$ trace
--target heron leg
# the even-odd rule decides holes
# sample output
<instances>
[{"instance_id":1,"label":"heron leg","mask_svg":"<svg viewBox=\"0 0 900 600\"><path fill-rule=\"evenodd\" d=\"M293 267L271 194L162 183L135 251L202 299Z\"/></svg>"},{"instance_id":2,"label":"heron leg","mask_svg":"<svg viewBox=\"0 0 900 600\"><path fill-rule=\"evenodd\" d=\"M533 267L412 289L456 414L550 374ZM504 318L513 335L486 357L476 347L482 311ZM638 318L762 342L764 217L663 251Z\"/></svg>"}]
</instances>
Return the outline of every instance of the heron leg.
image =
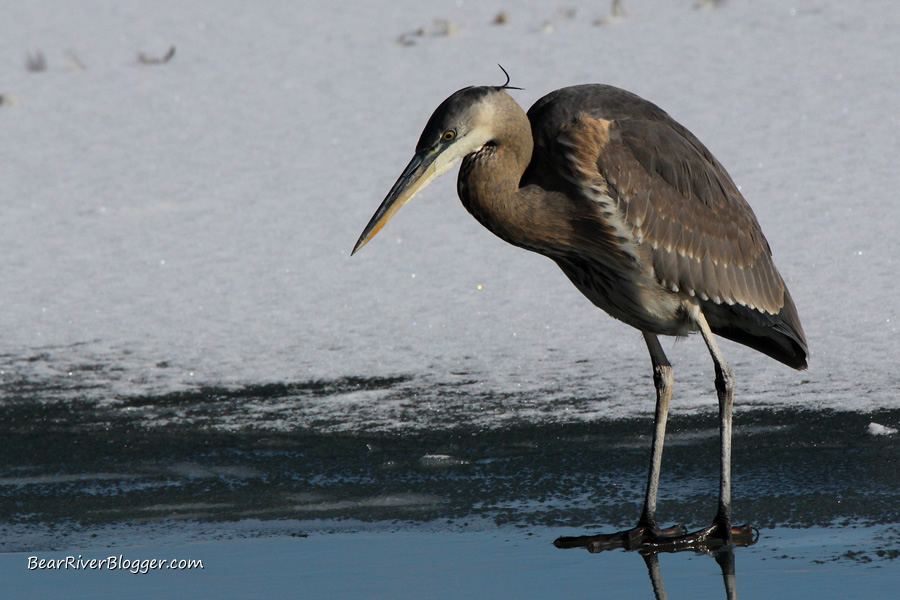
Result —
<instances>
[{"instance_id":1,"label":"heron leg","mask_svg":"<svg viewBox=\"0 0 900 600\"><path fill-rule=\"evenodd\" d=\"M698 319L701 334L708 348L714 362L716 375L715 384L717 392L719 407L720 450L720 474L718 511L713 525L718 527L720 537L727 543L731 541L732 512L731 495L731 460L732 438L732 423L734 384L733 374L726 362L714 338L705 318L701 312Z\"/></svg>"},{"instance_id":2,"label":"heron leg","mask_svg":"<svg viewBox=\"0 0 900 600\"><path fill-rule=\"evenodd\" d=\"M654 535L659 535L659 530L656 516L659 482L664 442L669 408L673 390L674 376L673 369L666 356L656 335L644 333L644 337L650 354L654 373L654 381L657 397L655 413L655 421L651 452L651 462L645 496L644 504L638 527L645 527Z\"/></svg>"},{"instance_id":3,"label":"heron leg","mask_svg":"<svg viewBox=\"0 0 900 600\"><path fill-rule=\"evenodd\" d=\"M643 510L637 526L633 529L611 534L559 538L553 543L559 548L583 547L592 552L621 548L655 552L700 549L709 550L723 546L746 546L754 544L758 537L758 530L748 525L733 527L731 501L731 454L734 377L714 339L705 317L700 313L698 317L699 328L713 359L716 375L715 383L719 405L720 451L720 475L718 511L711 526L689 534L681 525L662 530L658 526L656 515L659 481L666 426L674 379L673 369L662 349L656 335L644 333L654 370L654 382L657 394L656 415L650 466Z\"/></svg>"},{"instance_id":4,"label":"heron leg","mask_svg":"<svg viewBox=\"0 0 900 600\"><path fill-rule=\"evenodd\" d=\"M701 334L713 359L716 375L715 384L717 392L719 408L720 452L720 472L718 509L712 525L696 532L673 538L666 539L660 538L647 540L646 545L662 548L677 548L681 547L729 545L733 543L740 545L749 545L755 543L758 533L756 529L748 525L732 527L731 481L732 416L733 410L734 380L733 374L726 362L714 338L710 328L703 314L699 312L698 323Z\"/></svg>"},{"instance_id":5,"label":"heron leg","mask_svg":"<svg viewBox=\"0 0 900 600\"><path fill-rule=\"evenodd\" d=\"M680 539L686 532L686 528L681 525L661 530L656 519L656 513L662 457L668 413L672 395L674 379L673 369L666 356L655 334L643 333L649 351L654 373L654 383L657 397L655 413L655 421L651 452L651 460L642 512L636 527L628 530L610 534L559 538L553 543L560 548L584 547L593 552L619 548L631 549L639 547L649 540Z\"/></svg>"}]
</instances>

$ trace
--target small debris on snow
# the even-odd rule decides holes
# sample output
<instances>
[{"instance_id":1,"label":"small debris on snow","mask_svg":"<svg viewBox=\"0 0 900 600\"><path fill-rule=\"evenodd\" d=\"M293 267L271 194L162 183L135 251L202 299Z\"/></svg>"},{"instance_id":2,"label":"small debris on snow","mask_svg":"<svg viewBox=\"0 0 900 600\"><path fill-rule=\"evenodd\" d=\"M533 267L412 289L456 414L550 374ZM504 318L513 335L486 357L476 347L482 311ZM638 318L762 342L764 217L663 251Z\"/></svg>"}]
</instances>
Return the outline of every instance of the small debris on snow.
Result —
<instances>
[{"instance_id":1,"label":"small debris on snow","mask_svg":"<svg viewBox=\"0 0 900 600\"><path fill-rule=\"evenodd\" d=\"M43 72L47 70L47 63L45 55L42 51L39 50L33 53L29 52L26 56L25 63L26 70L30 72Z\"/></svg>"},{"instance_id":2,"label":"small debris on snow","mask_svg":"<svg viewBox=\"0 0 900 600\"><path fill-rule=\"evenodd\" d=\"M175 54L176 49L174 45L172 45L165 54L160 57L154 57L146 55L142 52L138 54L138 62L147 65L155 65L164 64L170 61Z\"/></svg>"},{"instance_id":3,"label":"small debris on snow","mask_svg":"<svg viewBox=\"0 0 900 600\"><path fill-rule=\"evenodd\" d=\"M451 37L459 34L459 26L454 22L447 19L435 19L431 30L421 27L414 31L401 34L396 40L398 44L406 46L411 46L416 44L418 38L422 38L426 36L439 37Z\"/></svg>"}]
</instances>

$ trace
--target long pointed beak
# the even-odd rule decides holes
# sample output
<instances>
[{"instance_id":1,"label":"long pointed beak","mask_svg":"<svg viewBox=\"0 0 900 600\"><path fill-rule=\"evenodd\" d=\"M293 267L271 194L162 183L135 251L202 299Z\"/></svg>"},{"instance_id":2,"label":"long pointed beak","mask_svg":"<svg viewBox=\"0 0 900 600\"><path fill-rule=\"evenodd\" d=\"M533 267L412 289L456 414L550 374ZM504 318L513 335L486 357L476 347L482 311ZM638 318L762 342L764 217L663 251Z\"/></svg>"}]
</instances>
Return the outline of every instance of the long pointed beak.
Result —
<instances>
[{"instance_id":1,"label":"long pointed beak","mask_svg":"<svg viewBox=\"0 0 900 600\"><path fill-rule=\"evenodd\" d=\"M434 150L416 153L390 191L369 222L351 252L351 257L371 240L398 211L404 205L429 184L436 174L434 161L441 152Z\"/></svg>"}]
</instances>

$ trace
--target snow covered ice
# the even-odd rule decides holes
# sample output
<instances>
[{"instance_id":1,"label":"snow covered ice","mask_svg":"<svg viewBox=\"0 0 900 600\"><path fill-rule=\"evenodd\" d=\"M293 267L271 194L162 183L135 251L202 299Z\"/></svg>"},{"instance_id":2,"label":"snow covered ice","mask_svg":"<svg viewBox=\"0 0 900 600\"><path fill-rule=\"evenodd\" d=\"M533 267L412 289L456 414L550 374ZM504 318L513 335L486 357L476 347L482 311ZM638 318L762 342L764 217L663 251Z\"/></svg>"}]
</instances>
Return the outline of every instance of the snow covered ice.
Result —
<instances>
[{"instance_id":1,"label":"snow covered ice","mask_svg":"<svg viewBox=\"0 0 900 600\"><path fill-rule=\"evenodd\" d=\"M596 3L574 3L568 12L527 2L361 4L323 3L196 3L82 2L64 8L50 1L10 5L0 26L0 94L16 101L0 104L0 255L3 271L0 365L5 390L43 389L44 397L89 397L114 408L118 398L183 390L400 377L390 388L346 388L239 409L209 423L231 429L254 425L261 409L278 415L263 426L289 428L324 422L341 429L447 426L458 422L497 426L507 421L581 420L649 414L653 409L650 367L641 335L589 305L549 260L506 245L473 221L456 198L453 175L443 178L414 200L362 254L349 258L351 245L409 157L428 115L448 94L465 85L501 83L500 63L510 72L523 108L556 87L596 80L632 90L658 104L695 133L726 166L755 210L797 304L811 349L810 371L799 374L736 344L721 343L737 377L736 408L793 406L861 411L896 406L898 339L897 157L900 152L900 89L889 68L900 54L900 11L893 0L868 2L730 3L718 10L693 10L690 3L627 3L627 17L597 26L604 13ZM677 371L673 412L711 411L715 405L711 362L699 338L663 343ZM398 40L405 33L429 28L436 18L455 24L455 35L420 35L409 45ZM137 55L162 56L174 44L177 54L165 64L143 65ZM41 51L47 70L28 72L24 56ZM188 414L157 414L146 408L146 421L190 419ZM491 24L502 8L507 22Z\"/></svg>"}]
</instances>

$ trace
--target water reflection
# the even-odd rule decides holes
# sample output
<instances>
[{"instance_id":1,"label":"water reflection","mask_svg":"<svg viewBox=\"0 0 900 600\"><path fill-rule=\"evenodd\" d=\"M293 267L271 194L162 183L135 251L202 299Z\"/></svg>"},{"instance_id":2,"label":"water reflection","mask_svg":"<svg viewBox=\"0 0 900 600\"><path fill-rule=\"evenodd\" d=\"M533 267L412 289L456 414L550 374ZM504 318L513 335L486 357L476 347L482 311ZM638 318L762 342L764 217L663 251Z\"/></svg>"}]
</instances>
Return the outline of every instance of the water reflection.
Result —
<instances>
[{"instance_id":1,"label":"water reflection","mask_svg":"<svg viewBox=\"0 0 900 600\"><path fill-rule=\"evenodd\" d=\"M618 535L619 544L611 543L611 536L605 538L602 543L598 543L597 536L588 536L559 538L553 543L560 549L582 548L597 554L616 549L627 550L635 550L644 560L656 600L668 600L658 555L666 553L692 552L698 555L712 556L720 567L723 579L726 600L737 600L737 592L734 547L745 547L755 544L758 539L758 533L754 528L745 527L749 533L742 532L733 537L732 543L726 544L718 540L710 539L700 543L654 547L645 545L634 547L630 544L631 538L627 535ZM677 526L672 530L680 530L682 526Z\"/></svg>"},{"instance_id":2,"label":"water reflection","mask_svg":"<svg viewBox=\"0 0 900 600\"><path fill-rule=\"evenodd\" d=\"M713 556L722 573L726 600L737 600L737 590L735 568L734 546L729 545L716 549L703 550L693 549L697 554L708 554ZM659 560L660 551L640 552L647 567L654 593L654 597L658 600L667 600L668 596L666 592Z\"/></svg>"}]
</instances>

